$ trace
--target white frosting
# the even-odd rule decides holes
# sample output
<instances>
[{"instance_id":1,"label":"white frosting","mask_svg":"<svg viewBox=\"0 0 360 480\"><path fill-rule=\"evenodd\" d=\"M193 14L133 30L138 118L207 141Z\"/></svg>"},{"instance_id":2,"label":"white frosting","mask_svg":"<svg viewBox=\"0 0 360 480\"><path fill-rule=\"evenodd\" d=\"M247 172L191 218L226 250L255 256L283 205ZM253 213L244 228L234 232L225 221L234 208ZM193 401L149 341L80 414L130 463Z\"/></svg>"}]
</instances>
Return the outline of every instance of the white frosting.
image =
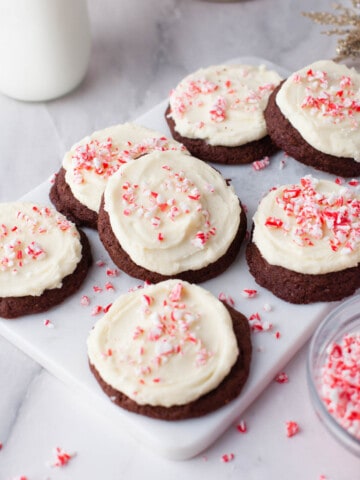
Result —
<instances>
[{"instance_id":1,"label":"white frosting","mask_svg":"<svg viewBox=\"0 0 360 480\"><path fill-rule=\"evenodd\" d=\"M82 247L79 234L75 226L62 215L51 208L30 203L20 202L0 204L0 287L1 297L20 297L28 295L37 296L42 294L44 290L57 288L61 287L63 278L73 272L81 258Z\"/></svg>"},{"instance_id":2,"label":"white frosting","mask_svg":"<svg viewBox=\"0 0 360 480\"><path fill-rule=\"evenodd\" d=\"M74 145L66 154L63 160L63 166L66 171L65 179L76 199L93 211L98 212L101 200L108 178L124 164L136 159L146 154L157 150L161 151L171 149L184 151L185 147L173 140L166 138L163 134L132 123L127 123L109 127L93 133Z\"/></svg>"},{"instance_id":3,"label":"white frosting","mask_svg":"<svg viewBox=\"0 0 360 480\"><path fill-rule=\"evenodd\" d=\"M183 79L171 93L170 98L171 111L170 115L175 122L176 131L184 137L202 139L212 145L219 145L232 147L241 145L263 138L267 133L263 112L266 107L269 95L280 82L281 78L276 72L267 70L265 66L237 65L221 65L201 69Z\"/></svg>"},{"instance_id":4,"label":"white frosting","mask_svg":"<svg viewBox=\"0 0 360 480\"><path fill-rule=\"evenodd\" d=\"M202 161L179 152L167 151L154 153L144 156L141 160L125 165L109 179L105 192L105 209L109 214L112 229L120 244L135 263L147 269L165 275L175 275L180 272L190 270L197 270L210 264L226 253L238 230L240 221L240 211L239 200L234 191L217 171Z\"/></svg>"},{"instance_id":5,"label":"white frosting","mask_svg":"<svg viewBox=\"0 0 360 480\"><path fill-rule=\"evenodd\" d=\"M238 356L238 346L233 330L231 317L224 305L209 292L198 286L177 280L169 280L124 295L118 298L103 318L96 323L88 338L88 357L104 381L139 404L156 405L167 407L186 404L198 398L217 387L230 371Z\"/></svg>"},{"instance_id":6,"label":"white frosting","mask_svg":"<svg viewBox=\"0 0 360 480\"><path fill-rule=\"evenodd\" d=\"M253 240L267 262L272 265L277 265L304 274L323 274L357 266L360 261L360 195L353 189L340 186L333 182L315 179L308 175L302 179L299 185L285 185L271 191L262 199L254 216Z\"/></svg>"},{"instance_id":7,"label":"white frosting","mask_svg":"<svg viewBox=\"0 0 360 480\"><path fill-rule=\"evenodd\" d=\"M292 125L311 146L324 153L340 157L353 158L360 163L360 137L359 133L360 117L360 75L355 70L329 60L322 60L305 67L290 76L283 84L276 97L276 103L283 114Z\"/></svg>"}]
</instances>

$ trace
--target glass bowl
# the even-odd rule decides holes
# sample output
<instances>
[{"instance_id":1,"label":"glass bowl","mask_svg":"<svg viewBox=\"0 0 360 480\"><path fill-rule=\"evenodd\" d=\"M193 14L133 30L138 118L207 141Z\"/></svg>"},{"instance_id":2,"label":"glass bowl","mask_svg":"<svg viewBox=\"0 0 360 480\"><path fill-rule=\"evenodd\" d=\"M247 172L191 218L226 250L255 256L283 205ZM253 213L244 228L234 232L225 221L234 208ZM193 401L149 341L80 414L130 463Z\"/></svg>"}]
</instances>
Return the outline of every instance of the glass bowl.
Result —
<instances>
[{"instance_id":1,"label":"glass bowl","mask_svg":"<svg viewBox=\"0 0 360 480\"><path fill-rule=\"evenodd\" d=\"M335 355L333 363L339 365L338 359L344 349L334 350L334 344L342 345L345 336L353 337L357 335L358 340L360 335L360 295L356 295L340 304L326 316L315 332L310 343L307 361L307 379L311 399L316 412L321 421L336 440L351 452L360 457L360 406L356 407L358 418L356 434L356 424L350 420L351 427L341 425L343 418L336 419L334 414L329 412L327 404L324 399L324 388L328 388L326 392L333 391L326 397L335 403L338 398L339 390L335 391L332 384L325 380L324 371L329 365L330 352ZM351 381L358 394L360 389L359 381L360 375L360 351L358 351L358 357L353 364L353 369L355 376ZM339 369L340 375L343 378L343 370ZM353 382L357 372L357 383Z\"/></svg>"}]
</instances>

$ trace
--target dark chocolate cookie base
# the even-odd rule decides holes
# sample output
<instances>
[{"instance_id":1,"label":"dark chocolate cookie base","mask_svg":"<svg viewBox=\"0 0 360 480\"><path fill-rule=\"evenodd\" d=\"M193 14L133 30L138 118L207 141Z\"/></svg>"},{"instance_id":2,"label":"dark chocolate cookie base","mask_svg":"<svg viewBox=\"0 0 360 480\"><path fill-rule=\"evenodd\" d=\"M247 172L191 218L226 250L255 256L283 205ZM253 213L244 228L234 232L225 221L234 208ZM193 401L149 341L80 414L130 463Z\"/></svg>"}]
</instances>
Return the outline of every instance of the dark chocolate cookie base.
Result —
<instances>
[{"instance_id":1,"label":"dark chocolate cookie base","mask_svg":"<svg viewBox=\"0 0 360 480\"><path fill-rule=\"evenodd\" d=\"M247 223L246 215L243 208L241 209L240 222L239 228L235 237L225 254L216 261L203 268L196 270L190 270L178 273L179 274L169 276L148 270L136 264L123 249L112 230L108 213L104 210L103 201L100 207L98 222L98 230L100 239L113 261L119 268L132 277L153 283L157 283L172 278L176 278L193 283L201 283L217 276L224 272L232 263L236 257L246 233Z\"/></svg>"},{"instance_id":2,"label":"dark chocolate cookie base","mask_svg":"<svg viewBox=\"0 0 360 480\"><path fill-rule=\"evenodd\" d=\"M111 399L115 404L127 410L135 413L162 420L173 421L181 420L198 417L205 415L224 406L237 397L240 393L249 375L252 352L251 338L248 320L241 313L226 305L225 305L231 314L233 326L240 352L236 362L229 373L216 389L213 390L196 400L184 405L167 407L146 405L140 405L122 393L116 390L104 381L94 366L89 363L92 372L103 390Z\"/></svg>"},{"instance_id":3,"label":"dark chocolate cookie base","mask_svg":"<svg viewBox=\"0 0 360 480\"><path fill-rule=\"evenodd\" d=\"M328 173L344 177L355 177L360 175L360 163L351 158L339 157L327 154L317 150L307 143L298 131L291 124L282 113L278 107L275 100L277 93L281 87L281 84L271 94L266 108L264 114L268 132L274 143L292 157L303 164Z\"/></svg>"},{"instance_id":4,"label":"dark chocolate cookie base","mask_svg":"<svg viewBox=\"0 0 360 480\"><path fill-rule=\"evenodd\" d=\"M233 165L248 164L273 154L278 151L278 147L274 144L268 135L258 140L236 147L218 146L214 146L201 139L194 139L181 136L176 130L174 120L169 116L170 106L166 109L165 117L173 138L184 145L192 155L207 162L211 162L220 164Z\"/></svg>"},{"instance_id":5,"label":"dark chocolate cookie base","mask_svg":"<svg viewBox=\"0 0 360 480\"><path fill-rule=\"evenodd\" d=\"M87 274L92 262L92 256L89 242L87 237L84 232L80 231L82 250L82 257L74 272L63 279L61 288L58 288L45 290L41 295L37 296L9 297L0 297L0 317L11 319L24 315L40 313L48 310L54 306L60 303L79 289Z\"/></svg>"},{"instance_id":6,"label":"dark chocolate cookie base","mask_svg":"<svg viewBox=\"0 0 360 480\"><path fill-rule=\"evenodd\" d=\"M246 257L250 272L253 276L258 284L268 290L281 299L294 304L307 304L320 301L326 302L337 301L354 294L356 290L360 287L360 265L340 271L323 274L302 274L279 266L271 265L264 259L256 245L251 240L246 247Z\"/></svg>"},{"instance_id":7,"label":"dark chocolate cookie base","mask_svg":"<svg viewBox=\"0 0 360 480\"><path fill-rule=\"evenodd\" d=\"M97 228L97 222L98 214L84 205L78 200L74 196L70 188L65 179L66 170L62 167L55 177L55 181L50 190L49 196L51 201L58 211L67 217L67 218L78 226L83 226L95 229Z\"/></svg>"}]
</instances>

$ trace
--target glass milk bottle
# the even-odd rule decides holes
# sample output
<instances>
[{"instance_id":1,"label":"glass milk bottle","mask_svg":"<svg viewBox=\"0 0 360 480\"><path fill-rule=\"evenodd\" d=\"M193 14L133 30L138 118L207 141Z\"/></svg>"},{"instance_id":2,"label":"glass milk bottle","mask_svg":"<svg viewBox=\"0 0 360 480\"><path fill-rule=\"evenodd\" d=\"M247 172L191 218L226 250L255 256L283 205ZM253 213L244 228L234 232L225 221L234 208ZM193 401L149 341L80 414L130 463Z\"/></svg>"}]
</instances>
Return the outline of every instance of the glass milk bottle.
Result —
<instances>
[{"instance_id":1,"label":"glass milk bottle","mask_svg":"<svg viewBox=\"0 0 360 480\"><path fill-rule=\"evenodd\" d=\"M82 80L86 72L90 55L90 28L86 0L0 0L0 92L8 96L25 101L43 101L55 98L63 95L75 88Z\"/></svg>"}]
</instances>

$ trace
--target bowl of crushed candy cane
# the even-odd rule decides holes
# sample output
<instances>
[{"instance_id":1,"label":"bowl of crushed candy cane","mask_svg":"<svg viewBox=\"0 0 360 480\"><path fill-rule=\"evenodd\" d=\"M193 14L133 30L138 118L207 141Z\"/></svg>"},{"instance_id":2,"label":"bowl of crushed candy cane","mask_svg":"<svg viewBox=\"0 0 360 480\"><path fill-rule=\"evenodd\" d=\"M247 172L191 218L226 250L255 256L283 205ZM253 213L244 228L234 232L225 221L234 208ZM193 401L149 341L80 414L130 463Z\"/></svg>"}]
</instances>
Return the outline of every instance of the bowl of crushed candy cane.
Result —
<instances>
[{"instance_id":1,"label":"bowl of crushed candy cane","mask_svg":"<svg viewBox=\"0 0 360 480\"><path fill-rule=\"evenodd\" d=\"M360 293L341 303L326 316L315 332L311 340L308 353L307 370L308 384L311 398L317 414L334 438L350 451L360 457Z\"/></svg>"}]
</instances>

